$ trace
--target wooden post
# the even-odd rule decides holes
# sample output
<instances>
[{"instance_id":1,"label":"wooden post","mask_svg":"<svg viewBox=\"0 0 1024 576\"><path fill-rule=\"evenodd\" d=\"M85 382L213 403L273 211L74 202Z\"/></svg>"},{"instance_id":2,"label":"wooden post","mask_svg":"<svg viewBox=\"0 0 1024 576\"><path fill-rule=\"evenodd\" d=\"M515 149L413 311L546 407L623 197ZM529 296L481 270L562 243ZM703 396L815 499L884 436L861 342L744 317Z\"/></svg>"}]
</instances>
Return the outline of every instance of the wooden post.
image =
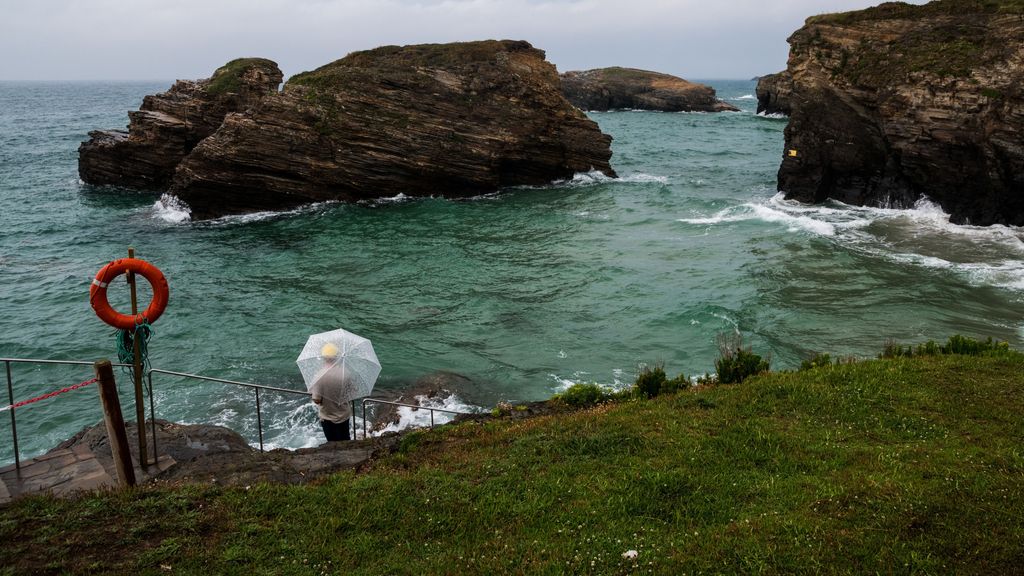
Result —
<instances>
[{"instance_id":1,"label":"wooden post","mask_svg":"<svg viewBox=\"0 0 1024 576\"><path fill-rule=\"evenodd\" d=\"M94 368L98 383L108 437L110 443L119 483L123 486L134 486L136 482L125 426L113 372L112 366L109 360L102 360L94 363Z\"/></svg>"},{"instance_id":2,"label":"wooden post","mask_svg":"<svg viewBox=\"0 0 1024 576\"><path fill-rule=\"evenodd\" d=\"M148 466L147 443L145 429L145 409L143 399L142 376L142 364L140 343L136 332L133 336L133 366L136 418L138 431L139 459L140 465L144 467ZM135 317L138 313L137 293L134 273L129 271L127 277L130 289L131 308L132 316ZM134 258L135 252L133 247L128 247L128 258Z\"/></svg>"}]
</instances>

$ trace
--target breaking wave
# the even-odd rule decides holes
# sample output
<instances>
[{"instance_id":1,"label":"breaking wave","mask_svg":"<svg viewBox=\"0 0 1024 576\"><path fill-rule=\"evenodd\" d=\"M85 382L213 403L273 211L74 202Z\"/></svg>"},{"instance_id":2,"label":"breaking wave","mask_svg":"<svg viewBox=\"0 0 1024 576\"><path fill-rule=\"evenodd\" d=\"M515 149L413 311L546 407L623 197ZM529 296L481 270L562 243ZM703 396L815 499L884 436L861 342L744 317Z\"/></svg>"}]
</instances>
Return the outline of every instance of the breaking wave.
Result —
<instances>
[{"instance_id":1,"label":"breaking wave","mask_svg":"<svg viewBox=\"0 0 1024 576\"><path fill-rule=\"evenodd\" d=\"M376 431L369 431L369 436L377 436L390 432L395 432L409 428L426 427L431 426L431 408L454 412L471 414L483 412L483 408L468 403L456 395L452 394L442 398L431 398L425 395L415 396L416 402L422 408L397 407L397 413L400 420ZM449 412L434 411L432 420L435 425L449 422L457 416ZM356 421L358 428L362 429L362 422L357 416Z\"/></svg>"},{"instance_id":2,"label":"breaking wave","mask_svg":"<svg viewBox=\"0 0 1024 576\"><path fill-rule=\"evenodd\" d=\"M938 205L927 199L921 199L910 209L853 206L834 201L819 205L811 205L785 200L781 193L761 202L751 202L726 208L711 215L677 219L684 224L710 227L754 221L785 226L789 232L803 232L830 239L846 248L899 263L951 272L967 279L972 285L1000 287L1024 292L1024 228L998 225L986 226L959 225L950 222L949 217Z\"/></svg>"},{"instance_id":3,"label":"breaking wave","mask_svg":"<svg viewBox=\"0 0 1024 576\"><path fill-rule=\"evenodd\" d=\"M153 204L153 217L160 220L170 223L179 223L191 221L191 210L189 206L177 197L165 193Z\"/></svg>"},{"instance_id":4,"label":"breaking wave","mask_svg":"<svg viewBox=\"0 0 1024 576\"><path fill-rule=\"evenodd\" d=\"M612 183L655 183L666 184L670 182L667 177L642 173L635 173L623 175L616 178L608 176L597 170L593 170L585 173L577 173L570 179L556 181L551 184L555 186L574 187L582 187Z\"/></svg>"}]
</instances>

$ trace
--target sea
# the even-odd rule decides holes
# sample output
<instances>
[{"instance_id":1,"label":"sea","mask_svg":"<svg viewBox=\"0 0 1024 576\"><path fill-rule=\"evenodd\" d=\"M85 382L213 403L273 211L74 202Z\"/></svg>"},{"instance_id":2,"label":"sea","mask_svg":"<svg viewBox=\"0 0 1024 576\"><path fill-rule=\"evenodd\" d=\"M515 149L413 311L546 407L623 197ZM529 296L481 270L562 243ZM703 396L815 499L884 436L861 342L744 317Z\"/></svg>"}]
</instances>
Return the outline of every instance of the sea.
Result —
<instances>
[{"instance_id":1,"label":"sea","mask_svg":"<svg viewBox=\"0 0 1024 576\"><path fill-rule=\"evenodd\" d=\"M1019 349L1024 339L1024 228L953 225L938 206L924 199L912 209L787 202L775 189L787 118L758 116L753 81L704 80L740 112L714 114L619 111L589 114L613 139L615 179L588 172L544 186L511 188L469 199L393 197L363 204L323 203L290 210L191 222L186 211L150 192L85 185L77 174L77 149L91 130L123 127L145 95L166 90L172 82L1 82L0 96L0 358L92 361L117 358L115 332L96 317L89 305L90 281L106 262L127 256L128 249L162 269L171 287L168 309L153 325L147 358L155 369L304 391L295 360L310 334L342 328L370 339L382 366L374 394L391 395L414 389L419 379L445 372L455 388L429 402L459 412L489 411L498 404L544 400L578 382L628 388L641 367L663 365L669 376L713 374L720 341L738 338L778 370L792 370L817 353L856 358L875 358L888 342L913 344L957 334L1002 340ZM259 435L254 391L240 386L158 373L153 375L153 409L158 419L229 426L257 446ZM20 458L36 457L102 417L95 387L86 386L15 409ZM267 448L300 448L322 443L315 409L303 396L266 392L259 398L264 442ZM5 362L12 394L0 387L0 406L25 400L91 379L92 366ZM10 410L0 413L0 464L14 461ZM125 413L134 419L134 397L128 374L117 371ZM108 290L115 309L129 309L128 286L118 279ZM425 423L429 413L404 411L398 427ZM139 296L144 307L152 294L142 281Z\"/></svg>"}]
</instances>

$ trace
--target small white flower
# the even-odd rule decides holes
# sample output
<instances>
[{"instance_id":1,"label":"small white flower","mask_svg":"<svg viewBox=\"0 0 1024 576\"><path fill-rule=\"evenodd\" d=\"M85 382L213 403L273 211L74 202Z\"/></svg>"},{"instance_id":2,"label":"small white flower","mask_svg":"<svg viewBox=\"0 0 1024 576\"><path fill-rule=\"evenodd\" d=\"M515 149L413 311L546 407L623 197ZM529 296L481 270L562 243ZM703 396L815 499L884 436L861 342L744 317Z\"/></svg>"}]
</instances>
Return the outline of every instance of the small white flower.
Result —
<instances>
[{"instance_id":1,"label":"small white flower","mask_svg":"<svg viewBox=\"0 0 1024 576\"><path fill-rule=\"evenodd\" d=\"M621 555L625 559L631 560L637 558L638 554L638 550L634 550L630 549L632 550L628 550Z\"/></svg>"}]
</instances>

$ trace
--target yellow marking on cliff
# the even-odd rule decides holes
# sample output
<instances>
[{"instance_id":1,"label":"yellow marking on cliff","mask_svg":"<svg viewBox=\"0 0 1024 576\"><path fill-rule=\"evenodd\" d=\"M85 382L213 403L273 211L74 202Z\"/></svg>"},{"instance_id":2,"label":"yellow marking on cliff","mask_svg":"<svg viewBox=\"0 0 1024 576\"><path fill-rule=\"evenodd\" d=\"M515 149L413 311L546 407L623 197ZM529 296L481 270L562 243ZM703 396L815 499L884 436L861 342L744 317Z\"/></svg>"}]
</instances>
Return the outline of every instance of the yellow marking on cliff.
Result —
<instances>
[{"instance_id":1,"label":"yellow marking on cliff","mask_svg":"<svg viewBox=\"0 0 1024 576\"><path fill-rule=\"evenodd\" d=\"M796 149L792 149L788 150L788 156L791 157L797 157L798 155L798 153Z\"/></svg>"}]
</instances>

